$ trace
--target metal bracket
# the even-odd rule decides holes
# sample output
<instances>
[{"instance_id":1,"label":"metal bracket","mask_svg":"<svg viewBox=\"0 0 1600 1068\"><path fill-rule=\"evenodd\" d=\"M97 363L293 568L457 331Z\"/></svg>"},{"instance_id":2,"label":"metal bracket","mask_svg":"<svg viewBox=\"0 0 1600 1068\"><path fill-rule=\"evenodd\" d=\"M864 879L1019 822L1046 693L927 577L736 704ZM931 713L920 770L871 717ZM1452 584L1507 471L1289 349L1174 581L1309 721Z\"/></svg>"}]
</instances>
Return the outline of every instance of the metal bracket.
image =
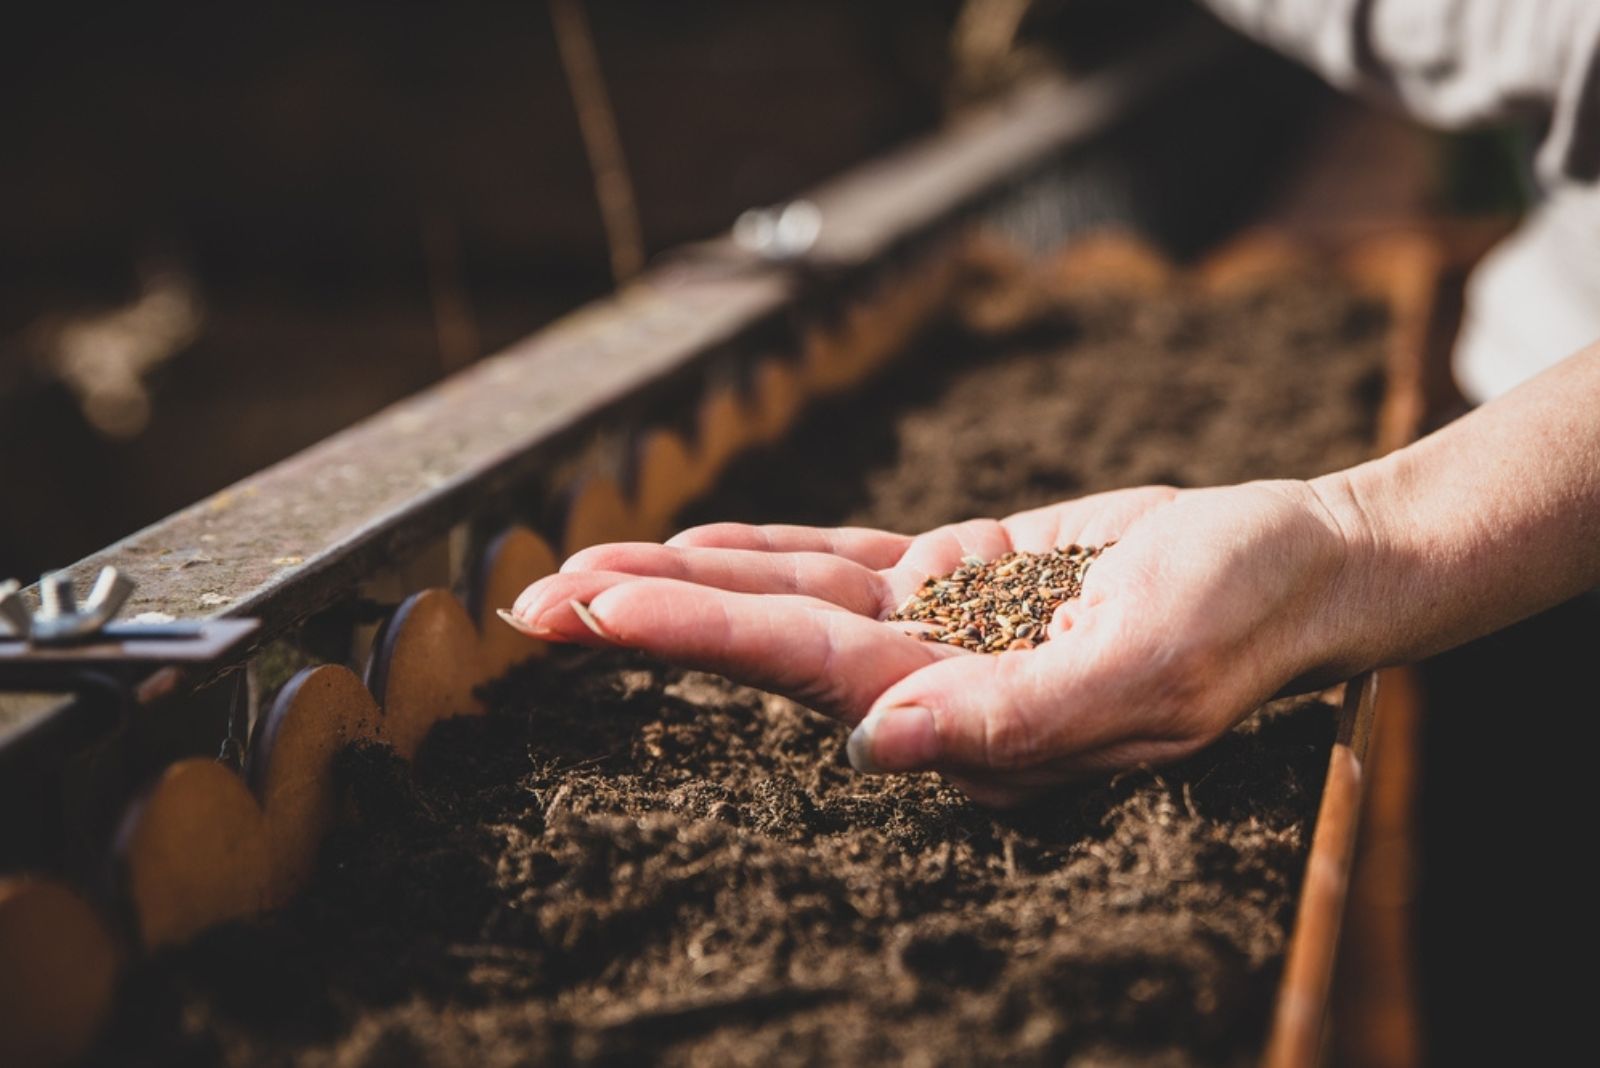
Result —
<instances>
[{"instance_id":1,"label":"metal bracket","mask_svg":"<svg viewBox=\"0 0 1600 1068\"><path fill-rule=\"evenodd\" d=\"M31 612L20 596L20 584L14 579L0 584L0 614L10 625L14 635L40 646L65 645L92 637L116 616L134 591L135 585L114 567L106 566L100 572L87 600L81 608L77 604L69 573L59 571L43 576L40 581L40 607L37 612Z\"/></svg>"},{"instance_id":2,"label":"metal bracket","mask_svg":"<svg viewBox=\"0 0 1600 1068\"><path fill-rule=\"evenodd\" d=\"M810 200L796 199L773 207L750 209L740 215L733 226L732 235L734 244L744 251L771 262L792 262L804 258L817 243L822 227L822 215L818 206Z\"/></svg>"},{"instance_id":3,"label":"metal bracket","mask_svg":"<svg viewBox=\"0 0 1600 1068\"><path fill-rule=\"evenodd\" d=\"M0 689L75 690L85 673L108 674L128 680L166 666L212 663L234 649L259 627L253 619L131 621L114 623L115 614L125 605L135 588L134 582L109 565L102 569L86 602L79 608L67 573L56 572L40 580L41 604L36 613L23 601L17 581L0 582L0 617L9 625L10 633L0 633Z\"/></svg>"}]
</instances>

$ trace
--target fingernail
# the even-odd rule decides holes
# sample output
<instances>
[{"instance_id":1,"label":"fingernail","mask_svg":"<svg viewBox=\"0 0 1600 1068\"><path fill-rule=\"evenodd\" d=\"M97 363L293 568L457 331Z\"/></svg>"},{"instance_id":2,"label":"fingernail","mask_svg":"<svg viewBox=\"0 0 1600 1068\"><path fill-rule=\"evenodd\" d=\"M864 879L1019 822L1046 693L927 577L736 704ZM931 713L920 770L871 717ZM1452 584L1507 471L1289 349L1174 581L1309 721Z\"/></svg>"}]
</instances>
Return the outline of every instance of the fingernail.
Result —
<instances>
[{"instance_id":1,"label":"fingernail","mask_svg":"<svg viewBox=\"0 0 1600 1068\"><path fill-rule=\"evenodd\" d=\"M569 604L579 619L588 629L601 638L608 641L616 641L616 638L605 629L586 604L574 599L569 601Z\"/></svg>"},{"instance_id":2,"label":"fingernail","mask_svg":"<svg viewBox=\"0 0 1600 1068\"><path fill-rule=\"evenodd\" d=\"M882 771L872 760L872 737L876 717L869 715L854 728L848 739L846 749L849 762L856 772L866 774L876 774Z\"/></svg>"},{"instance_id":3,"label":"fingernail","mask_svg":"<svg viewBox=\"0 0 1600 1068\"><path fill-rule=\"evenodd\" d=\"M918 706L899 706L873 711L853 730L847 744L847 754L853 768L860 772L870 774L925 768L933 763L938 754L938 742L933 714L926 708Z\"/></svg>"},{"instance_id":4,"label":"fingernail","mask_svg":"<svg viewBox=\"0 0 1600 1068\"><path fill-rule=\"evenodd\" d=\"M520 617L505 609L497 609L496 613L501 619L514 629L527 636L536 638L545 636L547 632L540 631L531 624Z\"/></svg>"}]
</instances>

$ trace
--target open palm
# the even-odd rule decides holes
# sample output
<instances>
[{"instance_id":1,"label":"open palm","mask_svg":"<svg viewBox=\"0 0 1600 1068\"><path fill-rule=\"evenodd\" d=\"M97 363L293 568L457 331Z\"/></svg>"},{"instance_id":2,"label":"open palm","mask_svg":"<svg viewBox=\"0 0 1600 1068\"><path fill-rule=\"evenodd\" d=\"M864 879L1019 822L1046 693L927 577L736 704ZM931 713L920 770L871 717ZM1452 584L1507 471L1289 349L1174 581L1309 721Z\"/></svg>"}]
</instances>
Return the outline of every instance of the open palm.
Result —
<instances>
[{"instance_id":1,"label":"open palm","mask_svg":"<svg viewBox=\"0 0 1600 1068\"><path fill-rule=\"evenodd\" d=\"M1209 490L1146 487L1101 494L996 520L967 520L913 537L870 529L716 524L687 530L665 543L611 544L584 550L521 595L513 614L530 633L557 641L630 647L785 695L857 727L849 752L862 771L941 770L981 801L1004 804L1083 773L1180 757L1210 740L1274 692L1337 670L1321 663L1316 631L1342 556L1341 539L1303 483L1257 483ZM885 618L931 576L953 571L965 557L1114 543L1089 569L1081 597L1058 608L1039 649L986 655L919 639Z\"/></svg>"}]
</instances>

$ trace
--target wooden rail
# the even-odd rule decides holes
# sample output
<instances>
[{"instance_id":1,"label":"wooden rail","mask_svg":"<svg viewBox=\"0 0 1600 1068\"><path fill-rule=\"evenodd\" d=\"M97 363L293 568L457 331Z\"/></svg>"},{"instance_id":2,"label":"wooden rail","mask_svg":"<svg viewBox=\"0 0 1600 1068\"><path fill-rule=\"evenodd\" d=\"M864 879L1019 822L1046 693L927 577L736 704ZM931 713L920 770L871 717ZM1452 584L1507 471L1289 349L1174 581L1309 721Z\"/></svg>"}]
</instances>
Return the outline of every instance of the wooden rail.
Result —
<instances>
[{"instance_id":1,"label":"wooden rail","mask_svg":"<svg viewBox=\"0 0 1600 1068\"><path fill-rule=\"evenodd\" d=\"M1264 1068L1306 1068L1319 1062L1326 1014L1332 987L1335 964L1360 819L1364 766L1373 726L1377 692L1377 675L1369 672L1347 684L1304 877L1295 925L1279 989L1270 1037L1263 1061Z\"/></svg>"}]
</instances>

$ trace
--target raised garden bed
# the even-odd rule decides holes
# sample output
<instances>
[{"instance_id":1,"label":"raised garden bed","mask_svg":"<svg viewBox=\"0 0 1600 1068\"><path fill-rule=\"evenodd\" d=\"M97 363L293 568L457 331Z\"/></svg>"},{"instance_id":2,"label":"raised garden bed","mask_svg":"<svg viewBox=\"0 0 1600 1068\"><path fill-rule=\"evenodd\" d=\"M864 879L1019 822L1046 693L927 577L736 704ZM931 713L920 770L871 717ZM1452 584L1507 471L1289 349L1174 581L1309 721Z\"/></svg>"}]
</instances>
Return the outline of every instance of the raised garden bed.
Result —
<instances>
[{"instance_id":1,"label":"raised garden bed","mask_svg":"<svg viewBox=\"0 0 1600 1068\"><path fill-rule=\"evenodd\" d=\"M1271 709L1184 764L1080 787L1001 818L972 805L930 775L867 780L848 771L841 729L778 698L630 657L581 655L533 663L489 688L490 714L435 726L409 767L380 747L349 750L336 766L357 818L327 842L307 891L269 919L219 928L137 964L95 1058L108 1063L519 1063L529 1061L806 1062L890 1058L925 1062L1252 1063L1263 1050L1336 731L1336 705L1313 699ZM780 446L743 456L696 515L769 521L859 522L912 530L977 513L997 514L1115 485L1309 475L1361 459L1377 437L1387 331L1384 311L1325 270L1225 290L1171 279L1152 261L1140 285L1079 286L1070 259L1035 277L990 279L973 319L1006 327L1004 339L952 328L931 339L864 392L817 409Z\"/></svg>"}]
</instances>

